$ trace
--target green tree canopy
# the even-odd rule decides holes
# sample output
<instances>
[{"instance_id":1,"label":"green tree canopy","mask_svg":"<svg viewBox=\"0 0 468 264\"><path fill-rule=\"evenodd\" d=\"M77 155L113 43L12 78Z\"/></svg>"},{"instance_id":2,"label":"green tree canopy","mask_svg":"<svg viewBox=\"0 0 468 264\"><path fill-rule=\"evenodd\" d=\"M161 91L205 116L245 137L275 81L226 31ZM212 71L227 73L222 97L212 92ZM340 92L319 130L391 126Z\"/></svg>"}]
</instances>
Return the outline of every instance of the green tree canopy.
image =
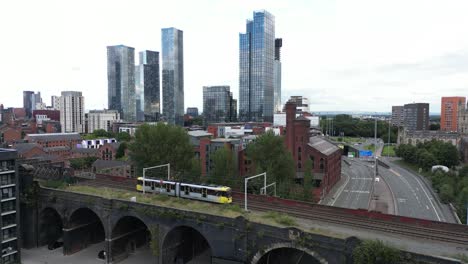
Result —
<instances>
[{"instance_id":1,"label":"green tree canopy","mask_svg":"<svg viewBox=\"0 0 468 264\"><path fill-rule=\"evenodd\" d=\"M353 259L355 264L383 264L398 263L401 259L399 250L385 244L379 240L365 240L353 250Z\"/></svg>"},{"instance_id":2,"label":"green tree canopy","mask_svg":"<svg viewBox=\"0 0 468 264\"><path fill-rule=\"evenodd\" d=\"M129 133L125 132L119 132L116 136L117 141L122 142L127 142L131 140L131 137Z\"/></svg>"},{"instance_id":3,"label":"green tree canopy","mask_svg":"<svg viewBox=\"0 0 468 264\"><path fill-rule=\"evenodd\" d=\"M257 172L267 172L268 177L268 182L275 182L279 184L289 181L294 178L295 172L294 162L292 156L286 148L282 136L275 136L272 131L268 131L268 132L258 137L255 142L248 144L246 152L248 157L251 158L256 167Z\"/></svg>"},{"instance_id":4,"label":"green tree canopy","mask_svg":"<svg viewBox=\"0 0 468 264\"><path fill-rule=\"evenodd\" d=\"M216 150L212 158L214 167L211 173L211 178L215 183L219 184L226 185L230 184L236 175L236 167L233 152L226 146L223 147Z\"/></svg>"},{"instance_id":5,"label":"green tree canopy","mask_svg":"<svg viewBox=\"0 0 468 264\"><path fill-rule=\"evenodd\" d=\"M139 127L135 134L134 141L129 146L131 160L135 163L140 173L144 167L150 167L170 163L171 165L171 176L179 177L190 172L192 165L192 160L194 157L194 152L193 147L190 143L188 135L184 129L180 127L159 123L156 125L151 125L145 124Z\"/></svg>"}]
</instances>

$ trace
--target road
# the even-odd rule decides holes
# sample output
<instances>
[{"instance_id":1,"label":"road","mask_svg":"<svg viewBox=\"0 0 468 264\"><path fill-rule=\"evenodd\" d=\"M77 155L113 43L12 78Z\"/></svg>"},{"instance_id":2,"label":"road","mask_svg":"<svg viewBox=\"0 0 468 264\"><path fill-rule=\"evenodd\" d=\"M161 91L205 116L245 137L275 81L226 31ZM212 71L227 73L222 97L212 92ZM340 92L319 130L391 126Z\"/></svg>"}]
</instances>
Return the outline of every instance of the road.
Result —
<instances>
[{"instance_id":1,"label":"road","mask_svg":"<svg viewBox=\"0 0 468 264\"><path fill-rule=\"evenodd\" d=\"M453 216L445 205L441 205L437 198L433 196L431 190L424 183L420 177L394 163L390 162L385 158L381 159L391 166L389 170L379 166L379 174L386 181L393 193L396 204L396 214L399 215L438 221L455 223Z\"/></svg>"},{"instance_id":2,"label":"road","mask_svg":"<svg viewBox=\"0 0 468 264\"><path fill-rule=\"evenodd\" d=\"M373 179L373 170L371 167L370 163L356 159L350 159L343 157L345 159L351 164L342 163L342 175L347 178L342 188L337 191L335 199L327 203L328 204L333 206L356 209L360 208L364 209L368 209L371 188Z\"/></svg>"}]
</instances>

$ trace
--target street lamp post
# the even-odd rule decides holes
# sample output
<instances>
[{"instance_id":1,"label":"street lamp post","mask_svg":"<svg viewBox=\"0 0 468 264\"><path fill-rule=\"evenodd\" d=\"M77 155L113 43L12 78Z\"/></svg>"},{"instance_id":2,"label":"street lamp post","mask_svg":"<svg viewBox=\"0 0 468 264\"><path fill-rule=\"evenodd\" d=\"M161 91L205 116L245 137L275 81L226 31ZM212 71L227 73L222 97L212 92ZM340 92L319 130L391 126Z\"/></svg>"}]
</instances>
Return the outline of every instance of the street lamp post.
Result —
<instances>
[{"instance_id":1,"label":"street lamp post","mask_svg":"<svg viewBox=\"0 0 468 264\"><path fill-rule=\"evenodd\" d=\"M391 118L389 121L388 139L387 152L387 157L389 157L390 151L390 141L391 125Z\"/></svg>"}]
</instances>

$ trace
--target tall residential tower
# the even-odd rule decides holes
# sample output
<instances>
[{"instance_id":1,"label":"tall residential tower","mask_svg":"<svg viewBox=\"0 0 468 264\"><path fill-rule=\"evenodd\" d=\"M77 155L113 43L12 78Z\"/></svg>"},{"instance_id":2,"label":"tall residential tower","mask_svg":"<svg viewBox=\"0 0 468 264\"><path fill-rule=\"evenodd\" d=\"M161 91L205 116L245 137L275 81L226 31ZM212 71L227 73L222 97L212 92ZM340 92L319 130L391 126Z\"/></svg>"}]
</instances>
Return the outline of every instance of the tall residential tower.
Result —
<instances>
[{"instance_id":1,"label":"tall residential tower","mask_svg":"<svg viewBox=\"0 0 468 264\"><path fill-rule=\"evenodd\" d=\"M121 45L115 46L107 46L107 61L108 93L108 109L119 111L121 118L126 121L136 121L136 111L135 88L135 73L134 48Z\"/></svg>"},{"instance_id":2,"label":"tall residential tower","mask_svg":"<svg viewBox=\"0 0 468 264\"><path fill-rule=\"evenodd\" d=\"M168 123L183 126L184 122L183 116L184 116L184 69L183 52L183 31L173 28L162 28L162 75L163 113Z\"/></svg>"},{"instance_id":3,"label":"tall residential tower","mask_svg":"<svg viewBox=\"0 0 468 264\"><path fill-rule=\"evenodd\" d=\"M239 115L240 121L273 122L274 102L274 91L275 87L274 82L275 46L275 19L273 15L266 11L258 11L253 13L253 20L247 20L246 29L246 33L240 33L239 67L240 71L239 80Z\"/></svg>"},{"instance_id":4,"label":"tall residential tower","mask_svg":"<svg viewBox=\"0 0 468 264\"><path fill-rule=\"evenodd\" d=\"M442 97L441 102L441 114L440 129L443 131L454 132L458 131L458 116L461 109L465 108L466 97Z\"/></svg>"},{"instance_id":5,"label":"tall residential tower","mask_svg":"<svg viewBox=\"0 0 468 264\"><path fill-rule=\"evenodd\" d=\"M274 112L276 113L280 113L282 109L281 106L281 59L280 61L281 54L282 40L281 38L277 38L276 40L275 38L275 51L274 72Z\"/></svg>"},{"instance_id":6,"label":"tall residential tower","mask_svg":"<svg viewBox=\"0 0 468 264\"><path fill-rule=\"evenodd\" d=\"M231 122L235 121L236 115L237 106L237 101L233 98L232 93L229 86L203 86L203 112L206 123Z\"/></svg>"},{"instance_id":7,"label":"tall residential tower","mask_svg":"<svg viewBox=\"0 0 468 264\"><path fill-rule=\"evenodd\" d=\"M60 110L60 120L62 132L67 133L71 132L84 133L85 129L84 101L84 97L82 96L82 92L72 91L65 91L61 93L60 102L61 107Z\"/></svg>"},{"instance_id":8,"label":"tall residential tower","mask_svg":"<svg viewBox=\"0 0 468 264\"><path fill-rule=\"evenodd\" d=\"M159 63L159 52L146 50L139 52L139 65L135 65L135 76L136 98L136 113L138 121L158 121L160 113L160 86Z\"/></svg>"}]
</instances>

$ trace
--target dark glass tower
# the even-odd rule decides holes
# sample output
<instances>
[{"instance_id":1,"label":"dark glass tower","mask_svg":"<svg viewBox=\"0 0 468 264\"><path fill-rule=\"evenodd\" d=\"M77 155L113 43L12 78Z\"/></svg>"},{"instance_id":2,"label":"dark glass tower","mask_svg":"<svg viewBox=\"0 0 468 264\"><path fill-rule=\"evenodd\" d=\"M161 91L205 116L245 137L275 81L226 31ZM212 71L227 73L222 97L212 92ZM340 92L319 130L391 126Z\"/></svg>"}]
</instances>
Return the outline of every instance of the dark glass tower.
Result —
<instances>
[{"instance_id":1,"label":"dark glass tower","mask_svg":"<svg viewBox=\"0 0 468 264\"><path fill-rule=\"evenodd\" d=\"M233 102L232 94L229 86L203 86L203 113L206 123L230 122L232 113L235 101Z\"/></svg>"},{"instance_id":2,"label":"dark glass tower","mask_svg":"<svg viewBox=\"0 0 468 264\"><path fill-rule=\"evenodd\" d=\"M135 66L135 77L136 99L136 112L138 121L158 121L160 113L160 92L159 57L159 52L146 50L139 53L139 65Z\"/></svg>"},{"instance_id":3,"label":"dark glass tower","mask_svg":"<svg viewBox=\"0 0 468 264\"><path fill-rule=\"evenodd\" d=\"M280 61L281 54L282 40L281 38L277 38L276 40L275 38L275 50L274 71L274 112L276 113L281 112L281 59Z\"/></svg>"},{"instance_id":4,"label":"dark glass tower","mask_svg":"<svg viewBox=\"0 0 468 264\"><path fill-rule=\"evenodd\" d=\"M121 45L115 46L107 46L107 61L108 93L108 108L112 110L118 110L122 119L126 121L136 121L136 111L135 88L135 71L134 48Z\"/></svg>"},{"instance_id":5,"label":"dark glass tower","mask_svg":"<svg viewBox=\"0 0 468 264\"><path fill-rule=\"evenodd\" d=\"M239 117L241 121L273 122L274 98L274 72L275 50L275 19L273 15L266 11L259 11L253 13L253 20L247 20L246 29L246 34L240 34L240 49L239 60L240 64L239 89Z\"/></svg>"},{"instance_id":6,"label":"dark glass tower","mask_svg":"<svg viewBox=\"0 0 468 264\"><path fill-rule=\"evenodd\" d=\"M183 31L173 28L164 28L162 31L162 75L163 113L168 123L183 126L184 122L183 118L184 114L184 83L183 60Z\"/></svg>"}]
</instances>

